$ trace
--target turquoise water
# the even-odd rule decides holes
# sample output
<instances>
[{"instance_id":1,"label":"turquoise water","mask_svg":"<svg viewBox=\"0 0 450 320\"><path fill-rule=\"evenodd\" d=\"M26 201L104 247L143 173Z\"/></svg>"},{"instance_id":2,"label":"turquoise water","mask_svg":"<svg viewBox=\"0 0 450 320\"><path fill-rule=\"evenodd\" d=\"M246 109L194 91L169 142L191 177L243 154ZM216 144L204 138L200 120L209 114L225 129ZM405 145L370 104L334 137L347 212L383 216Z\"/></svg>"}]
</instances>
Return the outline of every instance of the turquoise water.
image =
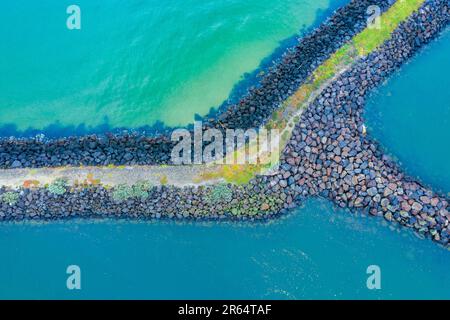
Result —
<instances>
[{"instance_id":1,"label":"turquoise water","mask_svg":"<svg viewBox=\"0 0 450 320\"><path fill-rule=\"evenodd\" d=\"M393 154L411 176L417 177L425 183L445 194L450 192L450 170L449 166L450 152L450 95L448 75L450 74L450 30L447 30L444 35L430 45L407 65L403 67L400 73L394 76L382 87L377 92L368 103L366 116L370 134L374 135L379 140L389 153Z\"/></svg>"},{"instance_id":2,"label":"turquoise water","mask_svg":"<svg viewBox=\"0 0 450 320\"><path fill-rule=\"evenodd\" d=\"M161 122L169 126L183 125L193 123L195 114L206 115L211 108L220 106L230 95L237 84L253 71L280 46L292 43L292 38L302 30L323 21L323 11L337 7L348 0L217 0L213 1L195 0L141 0L119 1L81 0L76 2L81 10L81 30L67 30L66 23L68 1L50 0L42 1L20 0L2 4L0 36L0 50L2 57L0 61L0 126L5 134L17 134L29 129L43 129L49 126L68 127L77 132L76 128L94 129L99 126L136 128Z\"/></svg>"},{"instance_id":3,"label":"turquoise water","mask_svg":"<svg viewBox=\"0 0 450 320\"><path fill-rule=\"evenodd\" d=\"M74 222L47 224L0 224L0 298L191 298L273 298L277 299L312 298L336 299L341 298L450 298L449 252L404 230L392 230L379 219L356 216L318 199L310 201L287 217L265 225L105 222ZM111 127L136 127L160 121L170 125L192 122L194 113L204 114L224 101L247 72L252 72L302 26L307 27L317 23L318 9L326 9L339 2L286 0L272 1L175 1L77 1L82 10L82 31L65 30L65 1L50 0L38 2L29 0L4 3L0 21L9 28L0 28L0 74L0 128L12 123L12 130L41 129L55 123L62 127L83 125L94 128L106 122ZM448 33L407 66L372 98L367 115L370 130L386 148L400 159L410 172L435 187L449 191L448 148L448 94L445 90L449 65L450 43ZM73 264L81 266L82 291L66 290L66 267ZM382 290L370 291L366 286L368 265L380 265Z\"/></svg>"},{"instance_id":4,"label":"turquoise water","mask_svg":"<svg viewBox=\"0 0 450 320\"><path fill-rule=\"evenodd\" d=\"M316 298L332 299L347 298L387 299L404 298L450 298L450 254L429 241L424 241L408 233L398 233L380 224L378 219L354 216L341 210L335 211L326 201L313 200L289 217L267 225L199 224L193 225L169 223L77 223L30 225L0 225L0 298L168 298L180 299L217 298L287 299ZM81 268L81 291L66 290L66 267L74 263ZM366 286L368 265L378 265L381 269L381 291L369 291Z\"/></svg>"}]
</instances>

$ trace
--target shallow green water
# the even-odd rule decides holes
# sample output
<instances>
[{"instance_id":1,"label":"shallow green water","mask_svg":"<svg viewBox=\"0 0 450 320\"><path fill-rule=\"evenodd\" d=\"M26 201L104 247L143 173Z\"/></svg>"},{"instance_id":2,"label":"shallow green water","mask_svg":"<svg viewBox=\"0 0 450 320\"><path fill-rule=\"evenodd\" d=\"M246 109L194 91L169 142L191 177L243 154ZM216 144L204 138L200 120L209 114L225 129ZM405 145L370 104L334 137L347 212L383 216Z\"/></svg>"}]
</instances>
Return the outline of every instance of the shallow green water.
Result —
<instances>
[{"instance_id":1,"label":"shallow green water","mask_svg":"<svg viewBox=\"0 0 450 320\"><path fill-rule=\"evenodd\" d=\"M82 0L77 2L81 10L81 30L67 30L66 25L66 2L54 0L40 1L20 0L4 4L0 14L0 20L6 28L0 28L0 49L2 57L0 61L0 127L11 123L20 131L30 128L41 129L56 123L62 126L78 126L95 127L106 123L113 128L120 127L135 128L161 121L170 126L192 123L196 113L204 115L213 107L218 107L228 98L233 88L245 75L257 69L263 59L271 55L282 42L315 23L321 11L347 1L339 0L217 0L213 1L195 0L148 0L112 1Z\"/></svg>"}]
</instances>

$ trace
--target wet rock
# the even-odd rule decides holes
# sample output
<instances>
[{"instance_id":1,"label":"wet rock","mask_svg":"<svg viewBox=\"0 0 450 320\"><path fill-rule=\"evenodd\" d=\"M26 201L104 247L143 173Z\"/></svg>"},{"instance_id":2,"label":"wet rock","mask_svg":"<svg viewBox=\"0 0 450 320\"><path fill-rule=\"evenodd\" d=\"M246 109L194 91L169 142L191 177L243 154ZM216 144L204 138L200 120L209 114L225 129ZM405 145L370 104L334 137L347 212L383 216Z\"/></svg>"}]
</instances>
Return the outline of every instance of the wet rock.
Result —
<instances>
[{"instance_id":1,"label":"wet rock","mask_svg":"<svg viewBox=\"0 0 450 320\"><path fill-rule=\"evenodd\" d=\"M376 195L378 192L377 188L375 187L373 187L367 190L368 195L372 197Z\"/></svg>"},{"instance_id":2,"label":"wet rock","mask_svg":"<svg viewBox=\"0 0 450 320\"><path fill-rule=\"evenodd\" d=\"M22 163L18 160L14 160L11 165L11 168L18 168L22 167Z\"/></svg>"},{"instance_id":3,"label":"wet rock","mask_svg":"<svg viewBox=\"0 0 450 320\"><path fill-rule=\"evenodd\" d=\"M430 204L434 207L436 207L437 206L439 202L439 198L432 198L430 202Z\"/></svg>"},{"instance_id":4,"label":"wet rock","mask_svg":"<svg viewBox=\"0 0 450 320\"><path fill-rule=\"evenodd\" d=\"M279 183L280 187L284 188L288 186L288 182L285 180L280 180Z\"/></svg>"},{"instance_id":5,"label":"wet rock","mask_svg":"<svg viewBox=\"0 0 450 320\"><path fill-rule=\"evenodd\" d=\"M405 201L401 203L401 206L402 210L409 212L412 209L408 202Z\"/></svg>"},{"instance_id":6,"label":"wet rock","mask_svg":"<svg viewBox=\"0 0 450 320\"><path fill-rule=\"evenodd\" d=\"M431 200L428 196L422 196L421 195L420 200L423 204L430 204Z\"/></svg>"},{"instance_id":7,"label":"wet rock","mask_svg":"<svg viewBox=\"0 0 450 320\"><path fill-rule=\"evenodd\" d=\"M412 205L412 209L417 212L421 211L423 208L423 207L420 203L416 202L415 201Z\"/></svg>"}]
</instances>

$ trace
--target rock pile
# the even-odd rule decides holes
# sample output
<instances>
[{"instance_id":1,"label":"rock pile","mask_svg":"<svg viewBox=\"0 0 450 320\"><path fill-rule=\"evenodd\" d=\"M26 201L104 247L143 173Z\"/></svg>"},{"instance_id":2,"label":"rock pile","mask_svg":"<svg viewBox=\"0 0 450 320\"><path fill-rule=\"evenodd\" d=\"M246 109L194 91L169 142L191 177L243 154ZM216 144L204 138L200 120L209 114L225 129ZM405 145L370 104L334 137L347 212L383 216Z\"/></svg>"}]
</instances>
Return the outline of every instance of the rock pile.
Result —
<instances>
[{"instance_id":1,"label":"rock pile","mask_svg":"<svg viewBox=\"0 0 450 320\"><path fill-rule=\"evenodd\" d=\"M423 7L395 31L391 40L387 41L381 48L359 62L350 70L344 73L324 90L303 114L283 155L283 166L280 175L295 174L295 183L302 187L301 196L316 195L331 199L340 207L356 208L415 229L421 233L430 235L437 241L448 244L450 240L449 211L449 201L404 175L397 165L386 156L376 142L364 134L362 114L367 93L382 82L424 45L429 42L448 25L450 15L448 2L444 0L427 1Z\"/></svg>"}]
</instances>

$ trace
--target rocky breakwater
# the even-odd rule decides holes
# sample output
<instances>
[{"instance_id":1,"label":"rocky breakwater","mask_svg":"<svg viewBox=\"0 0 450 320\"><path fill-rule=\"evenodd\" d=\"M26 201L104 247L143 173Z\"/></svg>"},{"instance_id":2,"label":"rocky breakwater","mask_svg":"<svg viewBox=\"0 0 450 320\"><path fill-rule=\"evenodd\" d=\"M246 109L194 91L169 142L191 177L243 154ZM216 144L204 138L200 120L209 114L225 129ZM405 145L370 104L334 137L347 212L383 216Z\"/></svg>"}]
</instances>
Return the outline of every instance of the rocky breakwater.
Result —
<instances>
[{"instance_id":1,"label":"rocky breakwater","mask_svg":"<svg viewBox=\"0 0 450 320\"><path fill-rule=\"evenodd\" d=\"M145 182L130 186L123 185L112 188L104 186L68 186L61 182L56 183L45 188L28 188L17 191L8 190L4 188L0 189L0 221L14 221L31 220L48 221L75 218L89 218L132 219L137 220L156 219L209 220L245 220L249 221L270 219L274 217L286 207L286 202L292 202L293 196L281 189L277 191L272 189L269 185L257 184L256 180L247 185L241 186L222 184L214 186L190 187L152 186Z\"/></svg>"},{"instance_id":2,"label":"rocky breakwater","mask_svg":"<svg viewBox=\"0 0 450 320\"><path fill-rule=\"evenodd\" d=\"M252 88L237 104L228 107L220 113L216 119L209 119L204 127L229 128L257 128L271 117L273 111L305 81L312 71L354 35L366 27L367 13L367 8L372 5L378 5L381 11L385 11L392 4L393 0L352 0L345 6L336 11L330 18L315 30L301 39L298 45L288 51L279 62L267 72L256 88ZM143 165L170 164L170 155L174 145L169 136L147 137L139 132L134 134L115 134L95 135L47 140L43 140L39 138L26 139L6 138L0 139L0 168L16 168L74 166L129 165Z\"/></svg>"},{"instance_id":3,"label":"rocky breakwater","mask_svg":"<svg viewBox=\"0 0 450 320\"><path fill-rule=\"evenodd\" d=\"M450 242L450 213L449 200L424 187L418 182L406 176L390 158L384 154L382 148L366 134L362 116L366 98L369 91L380 84L418 51L422 47L438 35L449 23L449 2L445 0L429 0L394 32L391 39L380 48L360 61L327 87L308 108L303 114L300 122L296 127L282 157L283 166L279 177L293 176L299 197L320 196L333 200L339 207L363 210L375 216L382 216L386 219L414 229L421 234L431 236L434 240L448 246Z\"/></svg>"}]
</instances>

